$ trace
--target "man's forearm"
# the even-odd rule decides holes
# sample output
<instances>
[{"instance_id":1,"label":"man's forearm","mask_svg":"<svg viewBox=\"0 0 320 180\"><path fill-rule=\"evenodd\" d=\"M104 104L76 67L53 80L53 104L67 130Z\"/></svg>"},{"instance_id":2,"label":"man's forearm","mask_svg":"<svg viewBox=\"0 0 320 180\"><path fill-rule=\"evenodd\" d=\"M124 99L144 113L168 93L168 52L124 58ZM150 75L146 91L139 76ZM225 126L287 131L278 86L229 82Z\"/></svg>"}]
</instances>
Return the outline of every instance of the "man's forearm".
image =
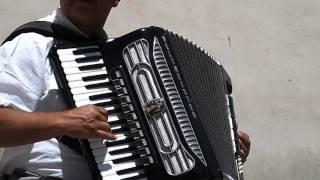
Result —
<instances>
[{"instance_id":1,"label":"man's forearm","mask_svg":"<svg viewBox=\"0 0 320 180\"><path fill-rule=\"evenodd\" d=\"M17 145L27 144L52 138L57 136L62 133L62 128L59 122L55 113L30 112L26 112L18 110L6 108L0 108L0 147L14 146Z\"/></svg>"}]
</instances>

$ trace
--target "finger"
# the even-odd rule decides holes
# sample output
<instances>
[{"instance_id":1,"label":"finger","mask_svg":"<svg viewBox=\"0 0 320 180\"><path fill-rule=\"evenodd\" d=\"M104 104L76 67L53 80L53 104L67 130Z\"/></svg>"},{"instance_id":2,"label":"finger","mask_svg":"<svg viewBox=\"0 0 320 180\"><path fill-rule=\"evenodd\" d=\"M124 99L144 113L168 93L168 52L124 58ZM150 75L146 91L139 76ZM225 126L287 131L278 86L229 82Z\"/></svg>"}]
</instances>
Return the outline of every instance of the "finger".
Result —
<instances>
[{"instance_id":1,"label":"finger","mask_svg":"<svg viewBox=\"0 0 320 180\"><path fill-rule=\"evenodd\" d=\"M241 140L242 140L244 144L249 145L250 145L250 140L249 135L245 133L242 131L238 131L239 136Z\"/></svg>"},{"instance_id":2,"label":"finger","mask_svg":"<svg viewBox=\"0 0 320 180\"><path fill-rule=\"evenodd\" d=\"M102 114L102 115L107 116L107 110L101 107L96 106L98 111Z\"/></svg>"},{"instance_id":3,"label":"finger","mask_svg":"<svg viewBox=\"0 0 320 180\"><path fill-rule=\"evenodd\" d=\"M100 121L97 121L95 125L95 126L97 130L101 130L109 133L111 132L111 127L109 123Z\"/></svg>"},{"instance_id":4,"label":"finger","mask_svg":"<svg viewBox=\"0 0 320 180\"><path fill-rule=\"evenodd\" d=\"M247 157L246 153L242 150L240 150L240 155L242 162L242 163L246 162Z\"/></svg>"},{"instance_id":5,"label":"finger","mask_svg":"<svg viewBox=\"0 0 320 180\"><path fill-rule=\"evenodd\" d=\"M247 152L249 154L251 146L251 142L249 137L248 134L245 133L241 131L238 131L239 137L241 139L239 139L241 143L239 143L244 145Z\"/></svg>"},{"instance_id":6,"label":"finger","mask_svg":"<svg viewBox=\"0 0 320 180\"><path fill-rule=\"evenodd\" d=\"M244 157L245 155L245 159L248 155L249 153L249 150L245 144L240 140L240 144L239 142L240 146L240 155L242 152Z\"/></svg>"},{"instance_id":7,"label":"finger","mask_svg":"<svg viewBox=\"0 0 320 180\"><path fill-rule=\"evenodd\" d=\"M106 139L111 140L116 140L116 136L114 134L106 132L101 130L97 130L96 133L96 138Z\"/></svg>"}]
</instances>

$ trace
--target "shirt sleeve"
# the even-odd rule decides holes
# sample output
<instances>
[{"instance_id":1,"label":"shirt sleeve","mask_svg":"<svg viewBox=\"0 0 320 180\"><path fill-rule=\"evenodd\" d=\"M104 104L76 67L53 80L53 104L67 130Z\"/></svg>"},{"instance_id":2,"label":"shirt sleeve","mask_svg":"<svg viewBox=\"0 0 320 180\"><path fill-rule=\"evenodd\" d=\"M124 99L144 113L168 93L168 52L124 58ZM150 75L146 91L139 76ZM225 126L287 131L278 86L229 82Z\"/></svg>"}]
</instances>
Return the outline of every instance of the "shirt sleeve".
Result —
<instances>
[{"instance_id":1,"label":"shirt sleeve","mask_svg":"<svg viewBox=\"0 0 320 180\"><path fill-rule=\"evenodd\" d=\"M39 100L43 94L46 88L47 69L47 58L52 42L52 38L47 37L34 33L28 33L20 35L11 41L9 41L0 47L0 106L10 107L33 112Z\"/></svg>"}]
</instances>

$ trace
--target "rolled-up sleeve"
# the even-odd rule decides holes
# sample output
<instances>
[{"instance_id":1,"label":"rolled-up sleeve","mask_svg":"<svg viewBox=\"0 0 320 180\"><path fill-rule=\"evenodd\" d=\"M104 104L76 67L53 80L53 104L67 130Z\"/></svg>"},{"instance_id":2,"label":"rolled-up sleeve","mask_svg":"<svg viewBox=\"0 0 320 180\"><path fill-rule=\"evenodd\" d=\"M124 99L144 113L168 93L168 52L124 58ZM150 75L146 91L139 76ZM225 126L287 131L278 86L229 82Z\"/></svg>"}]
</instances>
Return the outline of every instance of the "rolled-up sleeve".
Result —
<instances>
[{"instance_id":1,"label":"rolled-up sleeve","mask_svg":"<svg viewBox=\"0 0 320 180\"><path fill-rule=\"evenodd\" d=\"M46 67L47 55L51 45L51 42L46 37L33 33L26 33L28 34L23 34L17 37L13 40L6 43L0 47L0 106L10 107L28 111L33 111L44 92L46 87L47 68Z\"/></svg>"}]
</instances>

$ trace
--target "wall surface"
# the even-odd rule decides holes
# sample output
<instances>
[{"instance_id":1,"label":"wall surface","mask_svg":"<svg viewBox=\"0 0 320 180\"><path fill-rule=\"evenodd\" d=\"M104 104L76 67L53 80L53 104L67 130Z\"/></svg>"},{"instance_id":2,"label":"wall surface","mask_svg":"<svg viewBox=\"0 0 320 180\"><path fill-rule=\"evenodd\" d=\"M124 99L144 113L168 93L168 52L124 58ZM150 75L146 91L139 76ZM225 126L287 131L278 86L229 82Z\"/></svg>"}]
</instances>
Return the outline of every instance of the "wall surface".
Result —
<instances>
[{"instance_id":1,"label":"wall surface","mask_svg":"<svg viewBox=\"0 0 320 180\"><path fill-rule=\"evenodd\" d=\"M251 154L245 166L246 180L301 180L320 179L320 112L317 105L320 100L318 93L320 89L320 63L319 59L320 53L320 2L315 0L280 0L276 1L260 0L197 0L122 0L119 6L112 13L105 27L111 36L119 36L137 28L152 25L162 26L177 32L192 40L213 54L223 63L233 81L237 115L240 128L250 134L252 145ZM0 28L0 39L2 40L16 27L22 23L41 17L50 12L59 4L57 0L12 0L0 2L0 17L2 24Z\"/></svg>"}]
</instances>

